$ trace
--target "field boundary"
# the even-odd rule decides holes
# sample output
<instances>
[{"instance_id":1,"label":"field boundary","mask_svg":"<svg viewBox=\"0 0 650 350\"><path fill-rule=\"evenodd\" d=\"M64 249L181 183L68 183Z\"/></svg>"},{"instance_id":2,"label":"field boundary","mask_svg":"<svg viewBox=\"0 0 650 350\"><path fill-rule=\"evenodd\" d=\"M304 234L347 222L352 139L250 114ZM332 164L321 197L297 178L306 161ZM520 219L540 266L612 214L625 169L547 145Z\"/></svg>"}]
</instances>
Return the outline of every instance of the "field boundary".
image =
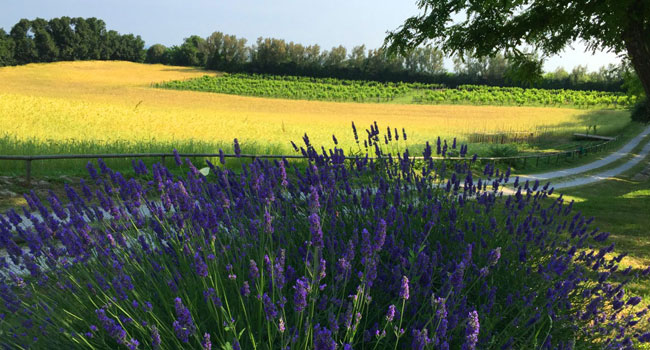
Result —
<instances>
[{"instance_id":1,"label":"field boundary","mask_svg":"<svg viewBox=\"0 0 650 350\"><path fill-rule=\"evenodd\" d=\"M137 158L160 158L163 164L166 158L172 158L177 155L174 153L126 153L122 154L65 154L43 155L0 155L0 160L25 161L25 176L28 184L31 180L31 161L46 160L85 159ZM496 157L475 157L479 161L486 161L494 163L503 162L514 162L521 161L525 167L528 160L534 160L538 166L540 159L545 160L549 163L555 156L557 164L561 158L578 157L590 153L601 151L609 148L610 144L619 138L616 137L610 140L594 145L566 151L552 152L518 156ZM178 153L178 156L186 158L217 158L221 157L228 158L263 159L305 159L309 157L302 155L272 155L238 154L202 153ZM466 160L472 158L455 156L447 157L432 156L431 159L436 160L447 160L451 161ZM368 159L379 159L387 157L380 157L360 156L346 156L342 158L345 160ZM417 160L423 160L424 156L411 156L410 159Z\"/></svg>"}]
</instances>

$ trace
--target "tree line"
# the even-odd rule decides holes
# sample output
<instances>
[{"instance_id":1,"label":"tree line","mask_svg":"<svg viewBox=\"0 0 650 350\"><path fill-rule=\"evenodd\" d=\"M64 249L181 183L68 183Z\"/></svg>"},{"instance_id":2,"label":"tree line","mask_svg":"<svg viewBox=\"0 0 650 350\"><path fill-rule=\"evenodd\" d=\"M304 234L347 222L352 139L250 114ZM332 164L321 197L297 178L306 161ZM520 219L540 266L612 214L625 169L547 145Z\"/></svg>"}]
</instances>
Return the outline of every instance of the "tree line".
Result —
<instances>
[{"instance_id":1,"label":"tree line","mask_svg":"<svg viewBox=\"0 0 650 350\"><path fill-rule=\"evenodd\" d=\"M122 35L113 30L107 30L105 22L96 18L80 18L61 17L48 20L37 18L33 20L22 19L12 27L9 33L0 28L0 66L28 64L26 63L84 60L122 60L138 62L144 62L144 42L141 37L130 34Z\"/></svg>"},{"instance_id":2,"label":"tree line","mask_svg":"<svg viewBox=\"0 0 650 350\"><path fill-rule=\"evenodd\" d=\"M61 17L47 21L40 18L33 20L22 19L7 33L0 28L0 66L44 62L83 60L121 60L183 66L192 66L221 71L340 78L339 79L414 82L443 84L450 87L468 84L527 87L529 83L518 79L514 73L513 64L501 54L483 58L478 58L466 55L454 58L454 72L447 72L443 66L444 54L432 46L417 47L399 55L389 55L384 48L368 49L364 45L356 46L349 50L341 45L324 51L319 45L305 45L274 38L259 38L250 46L246 39L216 31L206 38L196 35L186 38L182 44L169 47L157 43L145 50L145 44L141 37L130 34L122 35L113 30L107 30L104 22L96 18L77 18ZM568 72L561 68L546 75L533 86L540 88L611 91L622 91L626 67L609 65L589 74L584 66L579 66Z\"/></svg>"}]
</instances>

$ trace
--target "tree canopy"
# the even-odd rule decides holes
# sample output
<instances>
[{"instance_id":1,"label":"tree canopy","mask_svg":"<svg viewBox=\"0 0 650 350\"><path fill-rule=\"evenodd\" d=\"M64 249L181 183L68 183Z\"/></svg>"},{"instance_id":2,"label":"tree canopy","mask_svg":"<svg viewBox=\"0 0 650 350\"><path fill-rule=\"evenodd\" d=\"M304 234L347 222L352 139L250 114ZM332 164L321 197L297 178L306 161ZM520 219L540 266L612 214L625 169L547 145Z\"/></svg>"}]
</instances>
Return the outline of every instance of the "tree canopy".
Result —
<instances>
[{"instance_id":1,"label":"tree canopy","mask_svg":"<svg viewBox=\"0 0 650 350\"><path fill-rule=\"evenodd\" d=\"M504 51L522 76L539 76L543 58L560 52L578 40L585 42L589 51L605 50L626 56L631 62L643 84L646 95L650 97L650 2L646 0L418 0L418 6L422 13L407 19L402 26L387 35L384 45L392 52L405 52L424 43L433 43L448 55L470 53L476 56L492 56ZM526 43L542 54L542 58L538 59L524 51Z\"/></svg>"}]
</instances>

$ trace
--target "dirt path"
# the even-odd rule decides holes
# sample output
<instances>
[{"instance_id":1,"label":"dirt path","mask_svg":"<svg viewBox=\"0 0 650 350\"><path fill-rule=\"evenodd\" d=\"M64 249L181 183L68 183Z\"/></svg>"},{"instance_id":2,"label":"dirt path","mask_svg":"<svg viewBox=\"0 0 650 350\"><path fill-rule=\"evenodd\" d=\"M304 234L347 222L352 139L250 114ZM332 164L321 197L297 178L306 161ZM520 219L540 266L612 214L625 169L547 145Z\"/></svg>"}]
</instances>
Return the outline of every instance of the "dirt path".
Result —
<instances>
[{"instance_id":1,"label":"dirt path","mask_svg":"<svg viewBox=\"0 0 650 350\"><path fill-rule=\"evenodd\" d=\"M648 144L632 159L623 165L613 169L597 174L583 177L566 182L555 182L551 180L555 179L577 175L606 166L629 155L632 150L642 142L646 142L650 132L650 126L647 126L642 132L631 140L621 148L608 156L602 159L577 167L543 173L526 175L519 175L520 179L525 180L538 180L541 182L551 181L553 187L558 188L577 186L605 179L609 177L616 176L627 170L642 160L648 153Z\"/></svg>"}]
</instances>

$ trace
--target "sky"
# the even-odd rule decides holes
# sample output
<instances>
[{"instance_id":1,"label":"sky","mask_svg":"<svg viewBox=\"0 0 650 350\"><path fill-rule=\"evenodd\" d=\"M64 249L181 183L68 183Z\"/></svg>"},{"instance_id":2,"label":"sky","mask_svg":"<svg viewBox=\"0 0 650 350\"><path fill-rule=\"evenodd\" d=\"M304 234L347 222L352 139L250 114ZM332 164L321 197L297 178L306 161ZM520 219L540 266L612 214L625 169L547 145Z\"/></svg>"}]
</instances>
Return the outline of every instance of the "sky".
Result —
<instances>
[{"instance_id":1,"label":"sky","mask_svg":"<svg viewBox=\"0 0 650 350\"><path fill-rule=\"evenodd\" d=\"M22 18L32 19L38 17L47 19L64 16L75 17L96 17L104 20L108 28L124 34L131 33L142 36L148 46L158 43L168 46L181 44L184 38L194 34L206 37L216 30L248 39L249 43L254 42L259 37L273 37L306 45L319 44L324 50L341 44L349 49L357 45L365 44L368 49L381 46L387 31L396 29L407 18L419 13L415 0L227 0L55 0L0 0L2 11L0 15L0 27L7 31ZM599 52L594 55L584 52L584 45L575 42L573 49L569 48L561 55L549 58L543 67L548 72L561 66L570 71L575 65L587 65L590 72L610 63L616 64L621 61L614 54ZM446 69L452 70L451 60L446 60Z\"/></svg>"}]
</instances>

